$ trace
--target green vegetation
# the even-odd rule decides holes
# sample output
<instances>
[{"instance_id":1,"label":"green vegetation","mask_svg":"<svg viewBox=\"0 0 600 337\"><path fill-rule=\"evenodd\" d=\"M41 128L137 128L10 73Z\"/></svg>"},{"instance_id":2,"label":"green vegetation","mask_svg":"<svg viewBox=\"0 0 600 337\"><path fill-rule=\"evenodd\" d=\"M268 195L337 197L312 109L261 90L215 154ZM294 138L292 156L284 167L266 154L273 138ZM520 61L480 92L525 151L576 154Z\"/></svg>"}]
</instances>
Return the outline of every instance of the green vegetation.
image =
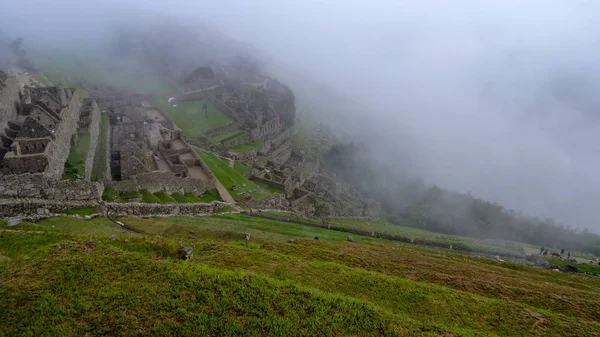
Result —
<instances>
[{"instance_id":1,"label":"green vegetation","mask_svg":"<svg viewBox=\"0 0 600 337\"><path fill-rule=\"evenodd\" d=\"M71 147L69 155L65 163L65 167L63 175L63 179L68 180L72 180L78 177L84 177L85 173L85 162L90 145L90 137L89 132L87 128L80 128L78 131L78 135L76 143Z\"/></svg>"},{"instance_id":2,"label":"green vegetation","mask_svg":"<svg viewBox=\"0 0 600 337\"><path fill-rule=\"evenodd\" d=\"M579 272L592 274L595 275L600 275L600 266L596 265L574 263L567 261L562 260L558 259L548 258L546 260L551 264L559 266L563 270L568 266Z\"/></svg>"},{"instance_id":3,"label":"green vegetation","mask_svg":"<svg viewBox=\"0 0 600 337\"><path fill-rule=\"evenodd\" d=\"M138 191L134 191L136 192L122 192L119 194L119 198L118 201L123 202L129 202L134 200L135 199L142 199L142 196L140 192Z\"/></svg>"},{"instance_id":4,"label":"green vegetation","mask_svg":"<svg viewBox=\"0 0 600 337\"><path fill-rule=\"evenodd\" d=\"M213 154L198 150L199 155L204 162L210 169L219 181L230 191L232 186L237 186L239 190L233 191L232 195L235 199L239 193L248 193L258 200L266 198L273 193L273 189L268 189L264 186L260 185L255 182L251 181L245 177L239 172L233 168L229 167L228 161L223 160L213 155Z\"/></svg>"},{"instance_id":5,"label":"green vegetation","mask_svg":"<svg viewBox=\"0 0 600 337\"><path fill-rule=\"evenodd\" d=\"M122 218L122 222L163 238L147 237L122 230L105 218L84 220L65 217L42 220L35 225L23 224L13 227L17 230L43 232L39 234L0 233L0 254L8 258L0 260L0 310L3 314L0 335L58 335L65 336L118 334L129 335L286 335L493 336L594 336L600 333L600 281L575 274L565 274L498 261L470 257L463 254L359 236L347 243L345 233L239 215L217 215L208 217ZM194 257L189 261L178 260L176 251L181 244L194 246ZM245 232L251 233L250 243L243 242ZM117 235L118 241L109 241L109 235Z\"/></svg>"},{"instance_id":6,"label":"green vegetation","mask_svg":"<svg viewBox=\"0 0 600 337\"><path fill-rule=\"evenodd\" d=\"M165 100L157 100L153 103L176 124L183 132L186 137L203 137L206 131L232 123L233 119L224 113L210 101L190 101L178 102L175 108ZM208 118L206 118L204 111L202 107L205 102L208 107Z\"/></svg>"},{"instance_id":7,"label":"green vegetation","mask_svg":"<svg viewBox=\"0 0 600 337\"><path fill-rule=\"evenodd\" d=\"M95 154L91 177L91 181L100 181L104 177L106 170L107 160L106 142L107 130L110 125L109 117L107 115L101 114L100 127L98 141Z\"/></svg>"},{"instance_id":8,"label":"green vegetation","mask_svg":"<svg viewBox=\"0 0 600 337\"><path fill-rule=\"evenodd\" d=\"M238 173L243 174L249 171L250 169L251 168L243 164L238 161L235 161L234 163L234 167L233 167L235 171L240 172Z\"/></svg>"},{"instance_id":9,"label":"green vegetation","mask_svg":"<svg viewBox=\"0 0 600 337\"><path fill-rule=\"evenodd\" d=\"M119 192L116 190L112 188L105 188L103 192L102 198L104 201L111 202L115 202L119 201L120 197Z\"/></svg>"},{"instance_id":10,"label":"green vegetation","mask_svg":"<svg viewBox=\"0 0 600 337\"><path fill-rule=\"evenodd\" d=\"M252 142L244 143L233 147L232 146L231 151L237 152L245 154L253 150L257 150L261 148L263 144L262 142L258 141L254 141Z\"/></svg>"},{"instance_id":11,"label":"green vegetation","mask_svg":"<svg viewBox=\"0 0 600 337\"><path fill-rule=\"evenodd\" d=\"M160 203L177 203L177 200L163 191L158 192L154 193L154 196L158 199Z\"/></svg>"},{"instance_id":12,"label":"green vegetation","mask_svg":"<svg viewBox=\"0 0 600 337\"><path fill-rule=\"evenodd\" d=\"M95 208L93 207L87 207L85 208L81 208L69 210L66 211L65 214L70 215L76 215L83 216L90 215L96 213L97 213Z\"/></svg>"},{"instance_id":13,"label":"green vegetation","mask_svg":"<svg viewBox=\"0 0 600 337\"><path fill-rule=\"evenodd\" d=\"M196 198L197 202L204 202L209 203L213 201L222 201L218 192L216 189L214 189L204 193L202 196L198 197L192 195L192 197ZM187 193L186 196L187 198Z\"/></svg>"}]
</instances>

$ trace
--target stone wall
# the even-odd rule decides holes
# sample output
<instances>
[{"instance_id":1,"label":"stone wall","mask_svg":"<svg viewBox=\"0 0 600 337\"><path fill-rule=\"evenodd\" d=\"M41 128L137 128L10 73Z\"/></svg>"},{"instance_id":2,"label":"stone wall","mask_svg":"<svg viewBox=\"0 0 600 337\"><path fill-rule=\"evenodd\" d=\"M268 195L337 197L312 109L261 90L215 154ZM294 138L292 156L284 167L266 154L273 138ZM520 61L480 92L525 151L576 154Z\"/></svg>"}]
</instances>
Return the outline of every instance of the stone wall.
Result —
<instances>
[{"instance_id":1,"label":"stone wall","mask_svg":"<svg viewBox=\"0 0 600 337\"><path fill-rule=\"evenodd\" d=\"M4 87L0 86L0 133L4 134L6 128L8 128L8 121L15 121L17 118L17 111L15 103L19 101L19 87L17 79L13 77L8 77L4 83Z\"/></svg>"},{"instance_id":2,"label":"stone wall","mask_svg":"<svg viewBox=\"0 0 600 337\"><path fill-rule=\"evenodd\" d=\"M4 218L9 217L22 216L59 214L70 210L82 208L95 207L99 213L106 215L109 210L112 217L115 213L119 216L170 216L174 215L195 216L209 215L222 208L232 206L229 204L216 201L212 203L166 204L130 203L100 203L97 201L64 201L37 199L0 199L0 217Z\"/></svg>"},{"instance_id":3,"label":"stone wall","mask_svg":"<svg viewBox=\"0 0 600 337\"><path fill-rule=\"evenodd\" d=\"M205 135L209 137L213 137L218 135L236 130L240 127L239 126L237 122L233 122L224 126L213 129L210 130L204 133Z\"/></svg>"},{"instance_id":4,"label":"stone wall","mask_svg":"<svg viewBox=\"0 0 600 337\"><path fill-rule=\"evenodd\" d=\"M90 180L94 162L95 154L97 148L100 130L100 124L101 112L99 107L96 101L92 100L92 109L90 112L90 123L89 127L90 141L89 148L85 163L85 180Z\"/></svg>"},{"instance_id":5,"label":"stone wall","mask_svg":"<svg viewBox=\"0 0 600 337\"><path fill-rule=\"evenodd\" d=\"M100 200L104 189L102 184L94 182L80 181L62 181L54 180L42 174L28 174L0 176L0 196L6 197L31 198L42 198L54 200Z\"/></svg>"},{"instance_id":6,"label":"stone wall","mask_svg":"<svg viewBox=\"0 0 600 337\"><path fill-rule=\"evenodd\" d=\"M59 179L63 176L64 164L69 154L71 146L71 140L73 136L77 131L80 112L81 104L77 91L74 91L73 95L68 105L61 113L61 119L62 119L54 133L56 137L48 146L47 154L49 161L48 166L44 174L48 177L54 179Z\"/></svg>"},{"instance_id":7,"label":"stone wall","mask_svg":"<svg viewBox=\"0 0 600 337\"><path fill-rule=\"evenodd\" d=\"M162 204L140 203L107 203L106 206L102 206L104 212L109 209L111 216L116 213L120 216L134 215L135 216L173 216L177 215L196 216L207 215L211 214L216 210L232 205L216 201L212 203L200 203L178 204Z\"/></svg>"},{"instance_id":8,"label":"stone wall","mask_svg":"<svg viewBox=\"0 0 600 337\"><path fill-rule=\"evenodd\" d=\"M215 180L205 181L189 177L184 178L175 176L176 175L170 172L153 171L137 175L127 180L111 182L107 182L107 187L111 187L120 192L130 192L142 190L147 190L152 193L163 191L170 194L175 193L191 193L196 195L200 195L207 191L215 188Z\"/></svg>"},{"instance_id":9,"label":"stone wall","mask_svg":"<svg viewBox=\"0 0 600 337\"><path fill-rule=\"evenodd\" d=\"M229 138L234 138L235 136L230 137L227 139L221 141L221 143L224 147L229 148L252 141L252 137L249 135L232 141L228 141Z\"/></svg>"},{"instance_id":10,"label":"stone wall","mask_svg":"<svg viewBox=\"0 0 600 337\"><path fill-rule=\"evenodd\" d=\"M273 209L282 210L290 210L290 205L289 201L285 197L285 196L281 194L275 195L262 200L255 200L253 199L245 202L244 206L254 209L269 210Z\"/></svg>"},{"instance_id":11,"label":"stone wall","mask_svg":"<svg viewBox=\"0 0 600 337\"><path fill-rule=\"evenodd\" d=\"M285 188L284 184L278 183L271 180L262 178L257 176L252 177L252 180L260 182L272 187L277 188L283 191L285 190Z\"/></svg>"}]
</instances>

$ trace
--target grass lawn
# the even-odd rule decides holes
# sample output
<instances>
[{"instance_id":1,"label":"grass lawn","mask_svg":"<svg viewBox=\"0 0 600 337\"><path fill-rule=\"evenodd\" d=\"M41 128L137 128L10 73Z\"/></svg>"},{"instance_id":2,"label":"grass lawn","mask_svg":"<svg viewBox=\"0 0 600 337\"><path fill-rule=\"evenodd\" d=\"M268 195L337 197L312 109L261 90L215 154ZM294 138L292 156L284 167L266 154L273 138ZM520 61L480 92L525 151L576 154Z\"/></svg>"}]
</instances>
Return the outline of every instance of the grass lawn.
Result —
<instances>
[{"instance_id":1,"label":"grass lawn","mask_svg":"<svg viewBox=\"0 0 600 337\"><path fill-rule=\"evenodd\" d=\"M235 120L226 115L217 107L212 103L208 101L193 101L178 102L175 108L165 100L157 100L153 103L174 122L183 132L185 136L192 137L202 137L206 131L229 124ZM208 118L206 118L204 111L202 107L205 102L208 104Z\"/></svg>"},{"instance_id":2,"label":"grass lawn","mask_svg":"<svg viewBox=\"0 0 600 337\"><path fill-rule=\"evenodd\" d=\"M0 292L3 323L0 327L0 335L53 335L68 336L113 334L163 336L203 335L318 336L597 336L600 332L599 311L600 280L579 275L560 273L510 263L459 255L447 251L364 237L355 237L355 242L347 242L344 233L240 215L217 215L205 217L120 218L123 222L159 237L127 233L104 217L81 221L67 216L42 220L36 224L22 224L12 228L26 233L0 232ZM188 261L179 260L177 250L181 245L194 246L194 257ZM244 242L244 233L251 233L250 243ZM117 241L109 240L110 235L117 235Z\"/></svg>"},{"instance_id":3,"label":"grass lawn","mask_svg":"<svg viewBox=\"0 0 600 337\"><path fill-rule=\"evenodd\" d=\"M229 167L229 163L217 157L210 153L205 152L201 150L197 150L200 156L216 177L230 192L235 199L238 194L245 192L251 194L256 200L264 199L273 193L273 189L268 189L264 186L259 185L243 176L242 174L233 168ZM232 191L231 187L235 185L238 187L237 191Z\"/></svg>"},{"instance_id":4,"label":"grass lawn","mask_svg":"<svg viewBox=\"0 0 600 337\"><path fill-rule=\"evenodd\" d=\"M254 141L252 142L244 143L233 147L229 150L236 152L242 153L245 154L249 152L249 151L256 150L260 149L262 147L263 143L259 141Z\"/></svg>"},{"instance_id":5,"label":"grass lawn","mask_svg":"<svg viewBox=\"0 0 600 337\"><path fill-rule=\"evenodd\" d=\"M234 167L233 167L235 171L240 172L238 173L243 174L249 171L250 169L251 168L237 161L234 162Z\"/></svg>"},{"instance_id":6,"label":"grass lawn","mask_svg":"<svg viewBox=\"0 0 600 337\"><path fill-rule=\"evenodd\" d=\"M63 175L63 179L70 180L74 179L78 176L83 177L85 174L85 162L90 145L90 136L87 128L83 129L81 127L78 131L78 137L76 143L71 147L69 155L65 163L65 167Z\"/></svg>"},{"instance_id":7,"label":"grass lawn","mask_svg":"<svg viewBox=\"0 0 600 337\"><path fill-rule=\"evenodd\" d=\"M91 177L91 181L99 181L103 179L106 172L107 159L106 146L107 129L109 128L109 118L107 115L101 114L100 127L98 141L96 149Z\"/></svg>"}]
</instances>

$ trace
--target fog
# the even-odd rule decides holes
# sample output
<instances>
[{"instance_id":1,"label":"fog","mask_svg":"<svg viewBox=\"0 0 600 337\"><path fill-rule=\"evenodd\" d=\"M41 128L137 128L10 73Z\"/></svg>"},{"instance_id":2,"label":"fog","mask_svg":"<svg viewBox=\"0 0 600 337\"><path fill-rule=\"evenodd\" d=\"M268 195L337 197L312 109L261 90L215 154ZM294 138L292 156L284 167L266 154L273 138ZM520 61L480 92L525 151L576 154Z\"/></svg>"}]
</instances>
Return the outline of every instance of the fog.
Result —
<instances>
[{"instance_id":1,"label":"fog","mask_svg":"<svg viewBox=\"0 0 600 337\"><path fill-rule=\"evenodd\" d=\"M378 160L407 174L423 177L428 182L459 191L471 191L474 195L543 217L553 217L563 222L600 232L600 208L595 204L600 198L599 99L598 33L600 24L594 15L600 8L600 3L585 1L326 1L205 1L201 3L176 1L5 1L0 6L0 30L4 35L24 36L28 45L68 46L105 37L114 24L126 22L133 25L142 18L166 16L202 30L200 23L213 27L257 53L266 65L287 84L303 93L299 97L310 101L325 92L336 92L332 106L344 96L356 109L321 108L319 112L335 117L333 125L351 140L365 142ZM324 87L331 91L311 89Z\"/></svg>"}]
</instances>

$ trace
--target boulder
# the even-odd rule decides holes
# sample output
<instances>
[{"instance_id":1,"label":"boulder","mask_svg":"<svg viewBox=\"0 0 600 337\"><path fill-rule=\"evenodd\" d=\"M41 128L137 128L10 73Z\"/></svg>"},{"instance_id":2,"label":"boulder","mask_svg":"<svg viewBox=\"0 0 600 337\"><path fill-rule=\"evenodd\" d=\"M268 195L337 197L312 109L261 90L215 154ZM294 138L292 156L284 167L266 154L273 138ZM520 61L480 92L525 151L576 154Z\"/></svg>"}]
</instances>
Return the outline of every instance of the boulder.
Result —
<instances>
[{"instance_id":1,"label":"boulder","mask_svg":"<svg viewBox=\"0 0 600 337\"><path fill-rule=\"evenodd\" d=\"M117 236L115 235L111 235L109 239L111 241L116 241L117 240Z\"/></svg>"},{"instance_id":2,"label":"boulder","mask_svg":"<svg viewBox=\"0 0 600 337\"><path fill-rule=\"evenodd\" d=\"M7 219L7 226L15 226L21 223L23 223L23 219L19 217L14 217Z\"/></svg>"},{"instance_id":3,"label":"boulder","mask_svg":"<svg viewBox=\"0 0 600 337\"><path fill-rule=\"evenodd\" d=\"M192 247L187 246L183 246L179 248L178 253L179 257L184 260L189 260L191 259L193 255L193 251Z\"/></svg>"},{"instance_id":4,"label":"boulder","mask_svg":"<svg viewBox=\"0 0 600 337\"><path fill-rule=\"evenodd\" d=\"M354 242L354 238L352 236L348 236L347 241L350 242Z\"/></svg>"}]
</instances>

